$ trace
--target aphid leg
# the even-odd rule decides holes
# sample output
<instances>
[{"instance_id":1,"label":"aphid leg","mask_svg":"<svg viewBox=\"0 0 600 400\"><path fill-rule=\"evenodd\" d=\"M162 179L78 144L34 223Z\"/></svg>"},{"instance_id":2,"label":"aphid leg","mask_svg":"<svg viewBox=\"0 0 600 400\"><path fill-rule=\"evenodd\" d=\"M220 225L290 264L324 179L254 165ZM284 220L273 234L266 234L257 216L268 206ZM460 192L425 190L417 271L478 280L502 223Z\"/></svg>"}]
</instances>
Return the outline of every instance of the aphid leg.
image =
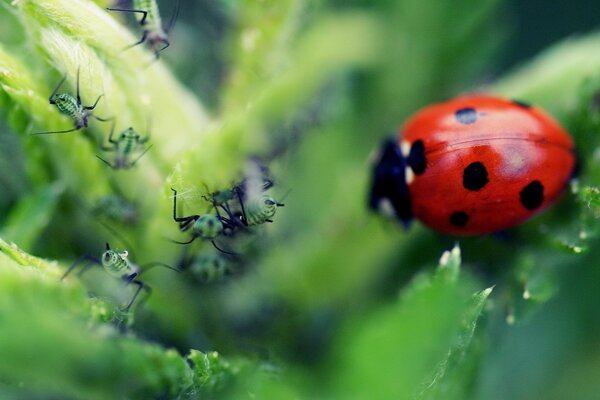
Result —
<instances>
[{"instance_id":1,"label":"aphid leg","mask_svg":"<svg viewBox=\"0 0 600 400\"><path fill-rule=\"evenodd\" d=\"M217 250L222 253L234 256L238 256L238 254L224 250L219 247L214 240L211 240L211 242L215 248Z\"/></svg>"},{"instance_id":2,"label":"aphid leg","mask_svg":"<svg viewBox=\"0 0 600 400\"><path fill-rule=\"evenodd\" d=\"M175 189L171 188L174 194L173 211L173 219L177 222L184 222L186 225L190 223L189 221L193 221L197 220L200 216L198 215L194 215L186 217L177 217L176 212L177 208L176 204L177 192Z\"/></svg>"},{"instance_id":3,"label":"aphid leg","mask_svg":"<svg viewBox=\"0 0 600 400\"><path fill-rule=\"evenodd\" d=\"M191 243L195 240L197 236L192 236L192 237L189 241L185 242L181 242L173 240L171 240L172 242L177 244L186 245Z\"/></svg>"},{"instance_id":4,"label":"aphid leg","mask_svg":"<svg viewBox=\"0 0 600 400\"><path fill-rule=\"evenodd\" d=\"M130 284L134 284L138 286L138 288L134 294L132 298L123 311L128 312L138 296L141 290L145 288L146 285L142 282L134 278L138 277L138 273L133 273L133 274L123 277L126 282L126 287Z\"/></svg>"},{"instance_id":5,"label":"aphid leg","mask_svg":"<svg viewBox=\"0 0 600 400\"><path fill-rule=\"evenodd\" d=\"M68 130L60 131L53 131L41 132L31 133L31 135L50 134L60 134L73 132L78 130L81 129L76 127Z\"/></svg>"},{"instance_id":6,"label":"aphid leg","mask_svg":"<svg viewBox=\"0 0 600 400\"><path fill-rule=\"evenodd\" d=\"M97 155L96 156L97 158L113 169L116 169L116 166L115 166L106 160Z\"/></svg>"},{"instance_id":7,"label":"aphid leg","mask_svg":"<svg viewBox=\"0 0 600 400\"><path fill-rule=\"evenodd\" d=\"M56 104L56 103L53 99L53 98L56 94L66 79L67 77L66 73L59 83L53 91L49 98L50 105L51 104Z\"/></svg>"},{"instance_id":8,"label":"aphid leg","mask_svg":"<svg viewBox=\"0 0 600 400\"><path fill-rule=\"evenodd\" d=\"M263 191L265 191L272 187L274 184L274 182L270 179L265 178L263 184Z\"/></svg>"},{"instance_id":9,"label":"aphid leg","mask_svg":"<svg viewBox=\"0 0 600 400\"><path fill-rule=\"evenodd\" d=\"M101 264L100 260L96 258L89 255L83 255L74 261L61 278L60 281L62 281L78 266L85 262L84 267L81 269L84 271L88 269L90 264L93 266L94 265L90 263ZM82 272L81 271L78 275L80 276Z\"/></svg>"},{"instance_id":10,"label":"aphid leg","mask_svg":"<svg viewBox=\"0 0 600 400\"><path fill-rule=\"evenodd\" d=\"M139 13L143 14L142 19L139 21L140 25L144 25L147 17L148 12L144 10L127 9L107 8L106 7L107 10L112 11L122 12L135 13Z\"/></svg>"},{"instance_id":11,"label":"aphid leg","mask_svg":"<svg viewBox=\"0 0 600 400\"><path fill-rule=\"evenodd\" d=\"M87 110L93 110L97 105L100 100L104 95L105 94L101 94L96 100L95 103L91 106L84 106L83 108Z\"/></svg>"},{"instance_id":12,"label":"aphid leg","mask_svg":"<svg viewBox=\"0 0 600 400\"><path fill-rule=\"evenodd\" d=\"M116 121L113 120L110 133L108 138L108 142L114 145L118 144L116 143L118 142L113 139L113 137L116 125ZM113 151L115 150L115 146L110 147L103 144L102 143L101 148L104 151Z\"/></svg>"},{"instance_id":13,"label":"aphid leg","mask_svg":"<svg viewBox=\"0 0 600 400\"><path fill-rule=\"evenodd\" d=\"M160 58L160 52L164 51L166 49L170 46L170 42L168 40L164 40L165 45L160 49L155 52L155 56L157 60L158 59Z\"/></svg>"},{"instance_id":14,"label":"aphid leg","mask_svg":"<svg viewBox=\"0 0 600 400\"><path fill-rule=\"evenodd\" d=\"M245 212L244 204L241 193L239 190L236 190L236 191L238 198L239 203L241 208L242 213L241 216L241 222L246 226L248 226L246 211Z\"/></svg>"},{"instance_id":15,"label":"aphid leg","mask_svg":"<svg viewBox=\"0 0 600 400\"><path fill-rule=\"evenodd\" d=\"M142 156L146 154L146 152L154 145L151 145L145 149L140 155L140 156L135 159L132 163L130 163L129 167L133 167L142 157Z\"/></svg>"},{"instance_id":16,"label":"aphid leg","mask_svg":"<svg viewBox=\"0 0 600 400\"><path fill-rule=\"evenodd\" d=\"M145 272L155 267L160 266L161 266L179 273L180 271L179 269L172 267L167 264L160 262L151 262L144 264L140 265L141 273L140 271L138 275L140 275Z\"/></svg>"},{"instance_id":17,"label":"aphid leg","mask_svg":"<svg viewBox=\"0 0 600 400\"><path fill-rule=\"evenodd\" d=\"M98 117L92 114L91 116L97 120L103 122L107 122L114 121L115 119L114 117L106 118L104 118Z\"/></svg>"},{"instance_id":18,"label":"aphid leg","mask_svg":"<svg viewBox=\"0 0 600 400\"><path fill-rule=\"evenodd\" d=\"M179 227L182 232L184 232L188 230L197 219L198 218L191 218L187 220L179 222Z\"/></svg>"},{"instance_id":19,"label":"aphid leg","mask_svg":"<svg viewBox=\"0 0 600 400\"><path fill-rule=\"evenodd\" d=\"M146 40L148 34L145 30L141 38L138 42L133 43L132 45L127 46L122 50L127 50L136 46L143 44Z\"/></svg>"}]
</instances>

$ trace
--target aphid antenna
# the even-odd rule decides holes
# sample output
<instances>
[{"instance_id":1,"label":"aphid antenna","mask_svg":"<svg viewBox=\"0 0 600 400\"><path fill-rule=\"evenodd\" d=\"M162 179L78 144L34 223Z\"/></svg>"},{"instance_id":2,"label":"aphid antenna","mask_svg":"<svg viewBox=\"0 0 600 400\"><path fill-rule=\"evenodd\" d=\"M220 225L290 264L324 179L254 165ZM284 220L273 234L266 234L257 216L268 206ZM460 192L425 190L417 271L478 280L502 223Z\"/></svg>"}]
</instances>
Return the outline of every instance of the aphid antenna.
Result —
<instances>
[{"instance_id":1,"label":"aphid antenna","mask_svg":"<svg viewBox=\"0 0 600 400\"><path fill-rule=\"evenodd\" d=\"M180 10L181 2L181 0L176 0L174 8L170 19L168 24L166 25L164 29L165 33L169 34L173 28L178 18ZM163 50L164 50L164 48L159 51L159 52Z\"/></svg>"},{"instance_id":2,"label":"aphid antenna","mask_svg":"<svg viewBox=\"0 0 600 400\"><path fill-rule=\"evenodd\" d=\"M53 99L53 98L56 94L65 81L67 77L67 74L65 74L59 83L55 88L49 98L50 105L51 104L55 104L55 102Z\"/></svg>"},{"instance_id":3,"label":"aphid antenna","mask_svg":"<svg viewBox=\"0 0 600 400\"><path fill-rule=\"evenodd\" d=\"M79 65L77 69L76 82L76 96L77 102L78 104L82 104L80 94L80 67ZM100 99L97 99L96 104L97 102Z\"/></svg>"},{"instance_id":4,"label":"aphid antenna","mask_svg":"<svg viewBox=\"0 0 600 400\"><path fill-rule=\"evenodd\" d=\"M134 247L131 244L123 235L109 225L98 219L95 220L114 236L127 248L129 253L133 259L137 259L135 255ZM108 241L107 243L106 241L106 250L110 250Z\"/></svg>"},{"instance_id":5,"label":"aphid antenna","mask_svg":"<svg viewBox=\"0 0 600 400\"><path fill-rule=\"evenodd\" d=\"M169 265L165 263L159 262L150 262L140 265L139 266L141 270L138 276L141 276L143 272L144 273L156 267L161 267L166 268L170 270L172 270L178 273L182 271Z\"/></svg>"}]
</instances>

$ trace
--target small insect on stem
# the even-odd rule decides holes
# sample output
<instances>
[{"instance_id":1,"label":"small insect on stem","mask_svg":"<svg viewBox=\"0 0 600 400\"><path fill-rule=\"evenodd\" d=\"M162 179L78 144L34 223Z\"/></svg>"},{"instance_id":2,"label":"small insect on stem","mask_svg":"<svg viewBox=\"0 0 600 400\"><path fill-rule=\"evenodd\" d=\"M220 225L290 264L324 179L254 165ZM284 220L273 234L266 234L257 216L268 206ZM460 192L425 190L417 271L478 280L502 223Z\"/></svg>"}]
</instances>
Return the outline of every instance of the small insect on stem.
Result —
<instances>
[{"instance_id":1,"label":"small insect on stem","mask_svg":"<svg viewBox=\"0 0 600 400\"><path fill-rule=\"evenodd\" d=\"M151 292L151 288L139 279L142 273L155 266L162 266L175 271L179 272L178 270L160 262L155 262L146 264L139 266L128 260L128 251L119 251L111 249L107 241L105 250L100 259L89 255L84 255L77 259L69 268L62 277L61 281L63 280L79 266L82 266L77 276L82 276L87 270L95 265L101 266L110 275L125 281L127 287L132 284L138 286L134 294L122 311L128 312L136 300L142 290L146 290L149 296Z\"/></svg>"},{"instance_id":2,"label":"small insect on stem","mask_svg":"<svg viewBox=\"0 0 600 400\"><path fill-rule=\"evenodd\" d=\"M207 250L192 256L184 256L179 264L179 268L183 271L189 271L194 278L200 282L205 284L222 281L226 278L234 274L239 266L240 258L211 249Z\"/></svg>"},{"instance_id":3,"label":"small insect on stem","mask_svg":"<svg viewBox=\"0 0 600 400\"><path fill-rule=\"evenodd\" d=\"M94 115L92 111L96 108L97 104L104 95L100 95L92 106L86 106L82 104L80 93L80 68L77 69L76 98L68 93L60 93L58 92L66 79L66 74L62 79L49 97L50 104L55 105L61 113L72 119L74 123L74 128L61 131L52 131L32 133L32 135L49 134L59 134L73 132L88 127L89 119L92 117L99 121L105 122L114 120L111 118L101 118Z\"/></svg>"},{"instance_id":4,"label":"small insect on stem","mask_svg":"<svg viewBox=\"0 0 600 400\"><path fill-rule=\"evenodd\" d=\"M149 135L143 138L131 127L124 130L118 135L117 139L114 139L115 123L113 123L108 140L110 146L102 145L101 149L107 152L114 152L114 160L112 163L97 155L97 158L113 169L127 169L133 167L152 146L152 145L144 148L145 143L149 140L150 136ZM131 161L130 158L136 153L140 153L137 157Z\"/></svg>"},{"instance_id":5,"label":"small insect on stem","mask_svg":"<svg viewBox=\"0 0 600 400\"><path fill-rule=\"evenodd\" d=\"M115 7L106 8L107 10L134 14L139 17L138 21L143 30L143 34L139 41L125 48L125 50L142 44L146 41L158 60L161 52L171 45L168 39L168 33L171 31L178 16L180 8L180 0L177 0L169 24L163 28L158 6L156 0L135 0L127 3L131 4L131 8Z\"/></svg>"},{"instance_id":6,"label":"small insect on stem","mask_svg":"<svg viewBox=\"0 0 600 400\"><path fill-rule=\"evenodd\" d=\"M171 188L174 194L173 199L173 218L175 222L178 222L180 230L184 232L191 229L192 236L190 240L186 242L173 242L180 244L188 244L193 242L196 238L200 238L204 240L209 240L217 250L225 254L236 255L236 254L221 249L216 243L214 239L223 234L226 230L233 231L235 226L233 221L220 215L219 210L215 207L216 214L191 215L186 217L177 217L177 191Z\"/></svg>"},{"instance_id":7,"label":"small insect on stem","mask_svg":"<svg viewBox=\"0 0 600 400\"><path fill-rule=\"evenodd\" d=\"M240 199L241 212L240 217L241 220L244 225L249 226L259 225L267 222L272 223L272 219L274 216L278 207L283 207L284 204L277 202L273 197L266 195L262 195L248 199L245 203Z\"/></svg>"},{"instance_id":8,"label":"small insect on stem","mask_svg":"<svg viewBox=\"0 0 600 400\"><path fill-rule=\"evenodd\" d=\"M249 188L249 183L246 179L239 184L228 190L215 192L204 198L213 204L215 208L220 207L227 215L230 220L238 227L246 227L258 225L268 222L273 222L273 218L278 207L283 207L284 204L276 201L273 197L266 195L262 192L268 189L274 184L270 179L266 179L255 185L257 188Z\"/></svg>"},{"instance_id":9,"label":"small insect on stem","mask_svg":"<svg viewBox=\"0 0 600 400\"><path fill-rule=\"evenodd\" d=\"M91 209L92 214L97 217L103 217L111 223L117 223L127 225L136 225L139 221L139 213L138 206L120 195L113 194L115 195L106 195L99 198L95 203Z\"/></svg>"}]
</instances>

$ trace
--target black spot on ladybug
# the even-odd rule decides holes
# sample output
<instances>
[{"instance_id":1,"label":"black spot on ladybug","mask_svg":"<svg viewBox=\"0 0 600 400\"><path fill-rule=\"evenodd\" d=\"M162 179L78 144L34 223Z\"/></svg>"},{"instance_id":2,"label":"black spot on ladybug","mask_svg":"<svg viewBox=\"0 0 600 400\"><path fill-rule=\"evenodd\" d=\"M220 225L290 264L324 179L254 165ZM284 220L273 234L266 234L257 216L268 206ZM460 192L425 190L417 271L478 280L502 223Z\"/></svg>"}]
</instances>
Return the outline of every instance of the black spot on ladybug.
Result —
<instances>
[{"instance_id":1,"label":"black spot on ladybug","mask_svg":"<svg viewBox=\"0 0 600 400\"><path fill-rule=\"evenodd\" d=\"M532 107L531 103L526 102L521 100L513 99L512 98L511 102L516 105L523 108L528 109Z\"/></svg>"},{"instance_id":2,"label":"black spot on ladybug","mask_svg":"<svg viewBox=\"0 0 600 400\"><path fill-rule=\"evenodd\" d=\"M413 171L416 175L420 175L425 171L427 163L426 159L425 154L424 144L422 140L416 140L412 145L408 156L406 161L408 166L410 166Z\"/></svg>"},{"instance_id":3,"label":"black spot on ladybug","mask_svg":"<svg viewBox=\"0 0 600 400\"><path fill-rule=\"evenodd\" d=\"M520 193L520 200L522 205L527 209L532 210L537 208L543 203L543 198L544 188L540 181L534 180L522 189Z\"/></svg>"},{"instance_id":4,"label":"black spot on ladybug","mask_svg":"<svg viewBox=\"0 0 600 400\"><path fill-rule=\"evenodd\" d=\"M465 227L467 223L469 218L468 214L462 211L457 211L453 213L452 213L450 217L450 223L455 226L460 227Z\"/></svg>"},{"instance_id":5,"label":"black spot on ladybug","mask_svg":"<svg viewBox=\"0 0 600 400\"><path fill-rule=\"evenodd\" d=\"M463 177L463 185L465 189L473 191L477 191L484 187L489 181L487 171L484 165L480 162L473 162L467 166L464 170Z\"/></svg>"},{"instance_id":6,"label":"black spot on ladybug","mask_svg":"<svg viewBox=\"0 0 600 400\"><path fill-rule=\"evenodd\" d=\"M470 107L468 108L464 108L460 109L455 112L455 117L458 122L466 125L475 123L477 119L477 113L475 109Z\"/></svg>"}]
</instances>

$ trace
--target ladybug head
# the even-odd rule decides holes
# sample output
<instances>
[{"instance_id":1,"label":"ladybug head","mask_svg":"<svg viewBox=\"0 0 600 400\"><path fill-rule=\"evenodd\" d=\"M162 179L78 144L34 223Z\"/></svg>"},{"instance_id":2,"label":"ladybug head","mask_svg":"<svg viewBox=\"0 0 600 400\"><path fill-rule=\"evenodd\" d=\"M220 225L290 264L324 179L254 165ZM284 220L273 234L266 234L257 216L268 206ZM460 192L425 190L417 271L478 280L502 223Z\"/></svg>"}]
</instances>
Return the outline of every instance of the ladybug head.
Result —
<instances>
[{"instance_id":1,"label":"ladybug head","mask_svg":"<svg viewBox=\"0 0 600 400\"><path fill-rule=\"evenodd\" d=\"M371 187L369 197L369 207L376 212L382 213L387 215L391 214L402 222L407 229L413 217L412 213L410 197L405 176L407 165L407 160L402 154L397 141L393 139L388 139L384 141L376 160L373 171Z\"/></svg>"}]
</instances>

